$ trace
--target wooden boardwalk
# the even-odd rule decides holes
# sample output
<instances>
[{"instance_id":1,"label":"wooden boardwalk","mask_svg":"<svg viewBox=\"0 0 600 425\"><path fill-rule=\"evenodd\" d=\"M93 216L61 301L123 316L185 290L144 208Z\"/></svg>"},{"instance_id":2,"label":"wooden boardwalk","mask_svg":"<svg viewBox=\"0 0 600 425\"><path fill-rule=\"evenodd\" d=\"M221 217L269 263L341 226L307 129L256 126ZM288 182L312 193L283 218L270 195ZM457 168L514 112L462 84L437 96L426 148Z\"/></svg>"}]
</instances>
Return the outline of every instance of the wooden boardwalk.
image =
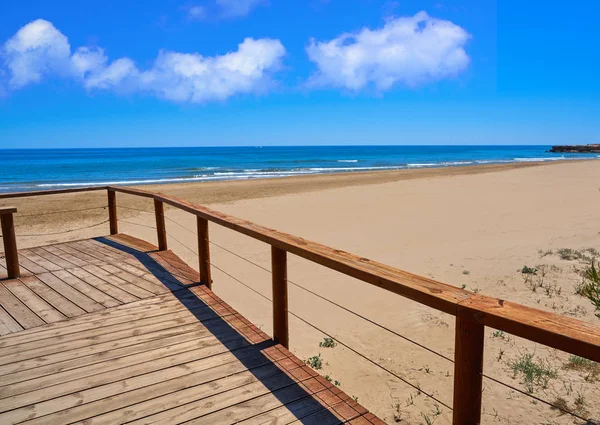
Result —
<instances>
[{"instance_id":1,"label":"wooden boardwalk","mask_svg":"<svg viewBox=\"0 0 600 425\"><path fill-rule=\"evenodd\" d=\"M54 424L71 423L99 424L103 423L294 424L379 424L383 423L230 307L204 285L197 285L199 275L170 251L158 251L154 245L119 233L113 236L22 250L18 252L22 278L6 280L6 269L0 265L0 390L0 423Z\"/></svg>"}]
</instances>

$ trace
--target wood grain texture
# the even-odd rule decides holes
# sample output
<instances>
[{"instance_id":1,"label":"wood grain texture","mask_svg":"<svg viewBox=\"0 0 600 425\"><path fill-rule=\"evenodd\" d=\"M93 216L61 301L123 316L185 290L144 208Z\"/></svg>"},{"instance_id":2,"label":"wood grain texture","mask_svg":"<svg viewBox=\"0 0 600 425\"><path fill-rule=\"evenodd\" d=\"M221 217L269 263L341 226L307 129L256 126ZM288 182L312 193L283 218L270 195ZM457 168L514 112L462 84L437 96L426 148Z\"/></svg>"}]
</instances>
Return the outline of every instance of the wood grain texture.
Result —
<instances>
[{"instance_id":1,"label":"wood grain texture","mask_svg":"<svg viewBox=\"0 0 600 425\"><path fill-rule=\"evenodd\" d=\"M8 278L18 278L20 275L20 270L14 224L13 214L17 209L13 207L9 207L4 209L5 210L0 209L0 226L2 230L2 236L7 274Z\"/></svg>"},{"instance_id":2,"label":"wood grain texture","mask_svg":"<svg viewBox=\"0 0 600 425\"><path fill-rule=\"evenodd\" d=\"M482 392L484 341L484 326L470 320L462 315L457 315L456 319L455 336L454 390L453 407L453 424L477 425L480 423L482 400Z\"/></svg>"},{"instance_id":3,"label":"wood grain texture","mask_svg":"<svg viewBox=\"0 0 600 425\"><path fill-rule=\"evenodd\" d=\"M287 253L284 251L272 246L271 255L272 264L271 271L272 269L273 319L273 331L274 339L288 349L289 347L288 300L287 267Z\"/></svg>"}]
</instances>

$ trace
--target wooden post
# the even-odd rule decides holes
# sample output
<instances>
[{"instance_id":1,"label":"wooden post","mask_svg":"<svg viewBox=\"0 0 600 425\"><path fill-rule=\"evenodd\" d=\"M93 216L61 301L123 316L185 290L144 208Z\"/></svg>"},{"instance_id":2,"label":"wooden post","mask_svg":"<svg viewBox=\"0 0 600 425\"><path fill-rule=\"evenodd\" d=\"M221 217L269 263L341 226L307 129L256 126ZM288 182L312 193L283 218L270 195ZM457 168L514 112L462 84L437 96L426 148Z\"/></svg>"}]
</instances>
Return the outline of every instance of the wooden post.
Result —
<instances>
[{"instance_id":1,"label":"wooden post","mask_svg":"<svg viewBox=\"0 0 600 425\"><path fill-rule=\"evenodd\" d=\"M167 236L165 223L164 210L164 206L163 202L155 199L154 202L155 213L157 234L159 250L162 251L167 250Z\"/></svg>"},{"instance_id":2,"label":"wooden post","mask_svg":"<svg viewBox=\"0 0 600 425\"><path fill-rule=\"evenodd\" d=\"M453 405L453 425L475 425L480 423L482 399L482 379L484 344L484 326L469 320L462 316L459 311L456 317L455 348L454 384Z\"/></svg>"},{"instance_id":3,"label":"wooden post","mask_svg":"<svg viewBox=\"0 0 600 425\"><path fill-rule=\"evenodd\" d=\"M288 313L287 266L287 251L271 246L272 262L272 280L273 302L273 338L286 348L289 348Z\"/></svg>"},{"instance_id":4,"label":"wooden post","mask_svg":"<svg viewBox=\"0 0 600 425\"><path fill-rule=\"evenodd\" d=\"M109 214L110 230L110 234L113 235L118 234L117 210L116 199L116 192L111 189L107 189L108 197L108 206Z\"/></svg>"},{"instance_id":5,"label":"wooden post","mask_svg":"<svg viewBox=\"0 0 600 425\"><path fill-rule=\"evenodd\" d=\"M210 264L209 234L208 225L208 221L197 215L198 250L199 256L199 260L200 282L205 285L210 289L212 289L212 284Z\"/></svg>"},{"instance_id":6,"label":"wooden post","mask_svg":"<svg viewBox=\"0 0 600 425\"><path fill-rule=\"evenodd\" d=\"M17 208L13 207L0 207L0 217L2 232L2 236L6 263L6 267L8 274L8 278L12 279L20 277L20 271L15 233L13 217L13 213L17 213Z\"/></svg>"}]
</instances>

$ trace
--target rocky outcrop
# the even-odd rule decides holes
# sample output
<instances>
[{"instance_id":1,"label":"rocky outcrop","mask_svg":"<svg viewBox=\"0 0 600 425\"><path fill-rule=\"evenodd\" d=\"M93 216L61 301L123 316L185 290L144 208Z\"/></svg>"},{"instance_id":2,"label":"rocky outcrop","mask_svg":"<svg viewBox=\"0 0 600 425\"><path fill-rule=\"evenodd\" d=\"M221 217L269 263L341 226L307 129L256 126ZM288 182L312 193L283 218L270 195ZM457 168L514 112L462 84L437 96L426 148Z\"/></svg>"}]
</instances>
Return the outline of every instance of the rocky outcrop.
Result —
<instances>
[{"instance_id":1,"label":"rocky outcrop","mask_svg":"<svg viewBox=\"0 0 600 425\"><path fill-rule=\"evenodd\" d=\"M587 145L570 145L552 146L549 152L558 153L600 153L600 144L589 144Z\"/></svg>"}]
</instances>

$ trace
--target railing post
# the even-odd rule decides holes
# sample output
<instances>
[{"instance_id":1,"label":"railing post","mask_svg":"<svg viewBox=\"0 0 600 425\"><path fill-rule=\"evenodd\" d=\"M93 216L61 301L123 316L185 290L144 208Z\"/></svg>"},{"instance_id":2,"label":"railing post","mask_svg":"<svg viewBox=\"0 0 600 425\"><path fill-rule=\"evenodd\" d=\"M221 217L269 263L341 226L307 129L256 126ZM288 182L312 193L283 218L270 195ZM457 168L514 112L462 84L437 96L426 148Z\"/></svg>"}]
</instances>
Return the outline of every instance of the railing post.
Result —
<instances>
[{"instance_id":1,"label":"railing post","mask_svg":"<svg viewBox=\"0 0 600 425\"><path fill-rule=\"evenodd\" d=\"M0 207L0 217L2 232L2 236L6 263L6 267L8 274L8 278L12 279L20 277L20 271L15 233L13 217L13 213L17 213L17 208L13 207Z\"/></svg>"},{"instance_id":2,"label":"railing post","mask_svg":"<svg viewBox=\"0 0 600 425\"><path fill-rule=\"evenodd\" d=\"M116 192L112 189L107 189L108 199L109 220L110 226L110 234L113 235L118 234L117 210L116 199Z\"/></svg>"},{"instance_id":3,"label":"railing post","mask_svg":"<svg viewBox=\"0 0 600 425\"><path fill-rule=\"evenodd\" d=\"M484 326L467 319L459 312L456 316L455 347L454 386L453 401L453 425L475 425L480 423L482 399L482 383L484 340Z\"/></svg>"},{"instance_id":4,"label":"railing post","mask_svg":"<svg viewBox=\"0 0 600 425\"><path fill-rule=\"evenodd\" d=\"M164 210L164 206L163 202L155 199L154 202L155 213L157 234L159 250L162 251L167 250L167 236L165 223Z\"/></svg>"},{"instance_id":5,"label":"railing post","mask_svg":"<svg viewBox=\"0 0 600 425\"><path fill-rule=\"evenodd\" d=\"M274 339L286 348L289 348L288 315L287 265L287 251L271 246L272 268L272 280L273 302L273 335Z\"/></svg>"},{"instance_id":6,"label":"railing post","mask_svg":"<svg viewBox=\"0 0 600 425\"><path fill-rule=\"evenodd\" d=\"M199 256L199 260L200 282L205 285L210 289L212 289L212 284L210 264L209 234L208 227L208 220L207 220L197 215L198 252Z\"/></svg>"}]
</instances>

